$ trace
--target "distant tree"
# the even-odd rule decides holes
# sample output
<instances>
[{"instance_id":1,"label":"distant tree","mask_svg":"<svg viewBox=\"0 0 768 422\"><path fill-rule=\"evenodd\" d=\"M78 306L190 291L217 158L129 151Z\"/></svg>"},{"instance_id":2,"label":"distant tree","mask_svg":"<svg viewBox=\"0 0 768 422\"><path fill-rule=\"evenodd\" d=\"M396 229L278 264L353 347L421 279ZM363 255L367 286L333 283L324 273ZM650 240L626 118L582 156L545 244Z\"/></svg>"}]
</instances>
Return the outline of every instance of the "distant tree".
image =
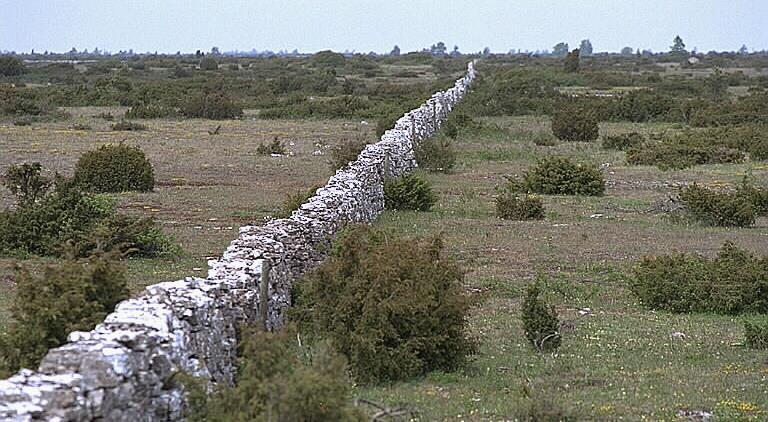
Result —
<instances>
[{"instance_id":1,"label":"distant tree","mask_svg":"<svg viewBox=\"0 0 768 422\"><path fill-rule=\"evenodd\" d=\"M200 52L202 51L198 49L195 54L195 55L196 58L200 58L204 56L204 53Z\"/></svg>"},{"instance_id":2,"label":"distant tree","mask_svg":"<svg viewBox=\"0 0 768 422\"><path fill-rule=\"evenodd\" d=\"M431 46L430 49L430 53L435 56L442 56L446 54L447 48L444 42L441 41L436 44Z\"/></svg>"},{"instance_id":3,"label":"distant tree","mask_svg":"<svg viewBox=\"0 0 768 422\"><path fill-rule=\"evenodd\" d=\"M390 53L390 55L395 56L395 57L400 56L401 52L401 50L399 46L397 45L395 45Z\"/></svg>"},{"instance_id":4,"label":"distant tree","mask_svg":"<svg viewBox=\"0 0 768 422\"><path fill-rule=\"evenodd\" d=\"M630 56L633 54L633 50L632 48L627 46L627 47L622 48L620 54L623 56Z\"/></svg>"},{"instance_id":5,"label":"distant tree","mask_svg":"<svg viewBox=\"0 0 768 422\"><path fill-rule=\"evenodd\" d=\"M211 48L211 50L210 54L214 56L218 56L220 55L220 51L218 47L215 46Z\"/></svg>"},{"instance_id":6,"label":"distant tree","mask_svg":"<svg viewBox=\"0 0 768 422\"><path fill-rule=\"evenodd\" d=\"M564 70L568 73L575 73L579 71L579 67L580 49L575 49L568 54L565 60L564 66Z\"/></svg>"},{"instance_id":7,"label":"distant tree","mask_svg":"<svg viewBox=\"0 0 768 422\"><path fill-rule=\"evenodd\" d=\"M593 48L591 43L589 39L586 39L581 41L580 47L579 49L581 57L588 57L592 56L593 52Z\"/></svg>"},{"instance_id":8,"label":"distant tree","mask_svg":"<svg viewBox=\"0 0 768 422\"><path fill-rule=\"evenodd\" d=\"M673 44L670 48L670 52L680 54L684 53L688 53L687 52L685 48L686 46L682 39L678 34L673 40Z\"/></svg>"},{"instance_id":9,"label":"distant tree","mask_svg":"<svg viewBox=\"0 0 768 422\"><path fill-rule=\"evenodd\" d=\"M743 55L747 55L748 53L748 49L746 45L744 44L743 43L741 47L738 51L739 54Z\"/></svg>"},{"instance_id":10,"label":"distant tree","mask_svg":"<svg viewBox=\"0 0 768 422\"><path fill-rule=\"evenodd\" d=\"M21 60L15 57L9 56L0 56L0 75L5 76L17 76L23 74L25 70L25 66Z\"/></svg>"},{"instance_id":11,"label":"distant tree","mask_svg":"<svg viewBox=\"0 0 768 422\"><path fill-rule=\"evenodd\" d=\"M490 48L489 47L485 47L482 52L482 56L485 57L486 57L490 56L491 52Z\"/></svg>"},{"instance_id":12,"label":"distant tree","mask_svg":"<svg viewBox=\"0 0 768 422\"><path fill-rule=\"evenodd\" d=\"M562 42L560 42L553 47L552 54L555 56L559 57L563 57L567 56L569 51L569 47L568 43Z\"/></svg>"},{"instance_id":13,"label":"distant tree","mask_svg":"<svg viewBox=\"0 0 768 422\"><path fill-rule=\"evenodd\" d=\"M459 49L458 45L454 45L454 47L451 53L449 54L452 56L460 56L461 54L459 50Z\"/></svg>"}]
</instances>

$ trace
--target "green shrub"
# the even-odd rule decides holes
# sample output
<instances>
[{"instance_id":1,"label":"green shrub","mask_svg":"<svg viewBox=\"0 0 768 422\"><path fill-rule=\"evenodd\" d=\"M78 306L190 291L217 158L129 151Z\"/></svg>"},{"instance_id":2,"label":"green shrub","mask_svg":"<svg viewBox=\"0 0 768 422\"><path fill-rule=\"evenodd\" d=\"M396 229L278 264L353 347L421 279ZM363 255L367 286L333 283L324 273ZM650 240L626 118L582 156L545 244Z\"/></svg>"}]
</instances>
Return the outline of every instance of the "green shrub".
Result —
<instances>
[{"instance_id":1,"label":"green shrub","mask_svg":"<svg viewBox=\"0 0 768 422\"><path fill-rule=\"evenodd\" d=\"M646 89L632 91L620 97L613 107L612 116L614 119L635 122L645 122L653 120L661 120L669 114L675 103L673 99L667 94L662 94Z\"/></svg>"},{"instance_id":2,"label":"green shrub","mask_svg":"<svg viewBox=\"0 0 768 422\"><path fill-rule=\"evenodd\" d=\"M602 149L611 149L625 151L630 148L638 147L645 142L644 136L636 132L630 132L632 133L609 136L604 136L602 142Z\"/></svg>"},{"instance_id":3,"label":"green shrub","mask_svg":"<svg viewBox=\"0 0 768 422\"><path fill-rule=\"evenodd\" d=\"M178 114L175 108L152 104L142 104L133 106L125 112L125 119L150 119L174 117Z\"/></svg>"},{"instance_id":4,"label":"green shrub","mask_svg":"<svg viewBox=\"0 0 768 422\"><path fill-rule=\"evenodd\" d=\"M114 120L114 115L111 114L113 113L107 112L102 112L93 116L93 117L98 118L100 118L104 120L110 121Z\"/></svg>"},{"instance_id":5,"label":"green shrub","mask_svg":"<svg viewBox=\"0 0 768 422\"><path fill-rule=\"evenodd\" d=\"M85 189L95 192L152 191L155 185L154 172L152 166L142 150L138 147L129 146L121 143L116 145L108 144L102 146L97 149L84 153L77 162L74 174L74 182Z\"/></svg>"},{"instance_id":6,"label":"green shrub","mask_svg":"<svg viewBox=\"0 0 768 422\"><path fill-rule=\"evenodd\" d=\"M182 112L185 116L193 118L201 118L217 120L240 118L243 113L242 108L232 99L226 95L221 93L212 93L210 94L204 94L191 97L182 108Z\"/></svg>"},{"instance_id":7,"label":"green shrub","mask_svg":"<svg viewBox=\"0 0 768 422\"><path fill-rule=\"evenodd\" d=\"M544 218L544 207L541 198L531 195L522 195L504 191L495 198L496 209L496 213L499 218L511 220L536 220Z\"/></svg>"},{"instance_id":8,"label":"green shrub","mask_svg":"<svg viewBox=\"0 0 768 422\"><path fill-rule=\"evenodd\" d=\"M200 61L199 66L201 70L208 71L214 71L218 69L218 64L217 60L211 57L203 57Z\"/></svg>"},{"instance_id":9,"label":"green shrub","mask_svg":"<svg viewBox=\"0 0 768 422\"><path fill-rule=\"evenodd\" d=\"M58 178L37 201L21 204L15 209L0 211L0 255L21 255L34 254L44 256L57 256L64 252L66 244L70 244L68 251L76 253L80 256L87 256L95 250L118 250L127 255L151 257L163 255L174 255L179 253L179 248L170 237L164 234L152 219L132 217L116 214L113 200L107 197L85 193L69 180Z\"/></svg>"},{"instance_id":10,"label":"green shrub","mask_svg":"<svg viewBox=\"0 0 768 422\"><path fill-rule=\"evenodd\" d=\"M429 211L438 199L432 189L431 185L417 174L411 173L396 179L387 181L384 185L385 208L393 210L404 210Z\"/></svg>"},{"instance_id":11,"label":"green shrub","mask_svg":"<svg viewBox=\"0 0 768 422\"><path fill-rule=\"evenodd\" d=\"M760 187L755 186L750 179L745 176L741 184L737 187L735 195L738 197L744 198L750 202L753 206L757 215L768 215L768 188Z\"/></svg>"},{"instance_id":12,"label":"green shrub","mask_svg":"<svg viewBox=\"0 0 768 422\"><path fill-rule=\"evenodd\" d=\"M33 204L41 199L49 189L51 182L48 178L41 176L42 167L39 162L29 164L13 165L8 168L5 175L4 185L14 195L19 206L25 206Z\"/></svg>"},{"instance_id":13,"label":"green shrub","mask_svg":"<svg viewBox=\"0 0 768 422\"><path fill-rule=\"evenodd\" d=\"M729 242L724 245L716 258L709 260L703 257L681 254L643 258L634 269L634 278L630 285L630 290L649 308L679 313L692 312L712 312L720 314L761 313L768 313L768 259L758 259Z\"/></svg>"},{"instance_id":14,"label":"green shrub","mask_svg":"<svg viewBox=\"0 0 768 422\"><path fill-rule=\"evenodd\" d=\"M528 286L526 294L522 304L521 314L521 318L526 337L537 352L551 352L556 350L561 345L561 337L559 331L559 321L554 307L550 307L544 300L539 297L540 292L539 283L537 282Z\"/></svg>"},{"instance_id":15,"label":"green shrub","mask_svg":"<svg viewBox=\"0 0 768 422\"><path fill-rule=\"evenodd\" d=\"M626 157L628 163L632 165L655 165L661 170L683 169L702 164L731 163L737 163L743 161L745 155L738 150L726 147L709 145L704 146L680 144L673 141L664 141L653 143L646 143L636 147L631 147L627 150Z\"/></svg>"},{"instance_id":16,"label":"green shrub","mask_svg":"<svg viewBox=\"0 0 768 422\"><path fill-rule=\"evenodd\" d=\"M140 123L122 120L118 122L111 125L111 129L114 131L140 131L147 130L147 126Z\"/></svg>"},{"instance_id":17,"label":"green shrub","mask_svg":"<svg viewBox=\"0 0 768 422\"><path fill-rule=\"evenodd\" d=\"M22 60L12 56L6 55L2 55L0 58L0 76L18 76L23 74L26 70L25 66Z\"/></svg>"},{"instance_id":18,"label":"green shrub","mask_svg":"<svg viewBox=\"0 0 768 422\"><path fill-rule=\"evenodd\" d=\"M351 139L346 139L332 147L330 156L329 165L332 171L338 170L346 166L351 162L357 160L358 156L365 148L368 143L367 139L363 136L357 136Z\"/></svg>"},{"instance_id":19,"label":"green shrub","mask_svg":"<svg viewBox=\"0 0 768 422\"><path fill-rule=\"evenodd\" d=\"M680 198L686 205L688 214L695 220L708 225L726 227L747 227L754 224L756 216L755 205L751 196L738 192L720 192L702 187L694 184L683 189L680 194Z\"/></svg>"},{"instance_id":20,"label":"green shrub","mask_svg":"<svg viewBox=\"0 0 768 422\"><path fill-rule=\"evenodd\" d=\"M451 112L448 117L442 125L440 129L441 133L454 140L458 138L460 132L475 130L479 130L482 125L475 121L471 116L459 109Z\"/></svg>"},{"instance_id":21,"label":"green shrub","mask_svg":"<svg viewBox=\"0 0 768 422\"><path fill-rule=\"evenodd\" d=\"M307 351L297 341L296 333L287 328L279 333L259 332L245 329L239 345L239 365L236 387L222 387L207 398L202 390L193 395L193 409L197 411L187 416L191 422L214 421L329 421L362 421L367 420L359 409L354 407L352 401L352 386L348 378L345 358L325 348Z\"/></svg>"},{"instance_id":22,"label":"green shrub","mask_svg":"<svg viewBox=\"0 0 768 422\"><path fill-rule=\"evenodd\" d=\"M323 186L320 185L316 185L304 190L298 190L292 194L288 195L287 196L279 210L273 214L273 217L278 219L283 218L289 218L294 211L299 209L301 205L308 201L312 197L315 195L317 190Z\"/></svg>"},{"instance_id":23,"label":"green shrub","mask_svg":"<svg viewBox=\"0 0 768 422\"><path fill-rule=\"evenodd\" d=\"M63 344L71 331L91 329L113 310L114 306L129 296L124 267L117 261L114 254L99 253L83 260L68 259L46 265L40 274L31 271L27 268L21 268L16 275L17 286L11 312L12 322L7 333L0 338L0 363L5 371L15 371L22 367L33 368L49 349Z\"/></svg>"},{"instance_id":24,"label":"green shrub","mask_svg":"<svg viewBox=\"0 0 768 422\"><path fill-rule=\"evenodd\" d=\"M762 318L756 317L744 320L744 325L746 342L746 346L752 349L768 349L768 320L763 316Z\"/></svg>"},{"instance_id":25,"label":"green shrub","mask_svg":"<svg viewBox=\"0 0 768 422\"><path fill-rule=\"evenodd\" d=\"M380 116L377 120L376 127L376 137L379 138L388 130L392 129L400 118L403 117L404 113L397 111L389 111L384 115Z\"/></svg>"},{"instance_id":26,"label":"green shrub","mask_svg":"<svg viewBox=\"0 0 768 422\"><path fill-rule=\"evenodd\" d=\"M599 169L595 165L577 164L564 157L553 156L540 159L535 167L525 172L521 180L512 180L508 186L513 191L555 195L573 195L600 196L604 194L605 188L605 182Z\"/></svg>"},{"instance_id":27,"label":"green shrub","mask_svg":"<svg viewBox=\"0 0 768 422\"><path fill-rule=\"evenodd\" d=\"M350 226L339 236L331 254L318 268L295 285L295 304L290 314L300 323L299 327L313 338L323 338L348 358L355 379L362 384L406 379L434 370L452 370L464 364L468 355L474 351L476 345L466 337L469 304L461 284L463 273L454 261L444 255L442 242L437 238L398 238L378 229L366 226Z\"/></svg>"},{"instance_id":28,"label":"green shrub","mask_svg":"<svg viewBox=\"0 0 768 422\"><path fill-rule=\"evenodd\" d=\"M414 154L419 167L426 170L436 172L448 172L454 168L456 161L456 152L452 141L447 137L438 135L423 140L414 147Z\"/></svg>"},{"instance_id":29,"label":"green shrub","mask_svg":"<svg viewBox=\"0 0 768 422\"><path fill-rule=\"evenodd\" d=\"M560 109L552 115L552 120L551 124L552 132L557 138L564 141L577 142L583 142L592 141L598 139L599 133L598 118L590 111L572 106L568 106Z\"/></svg>"},{"instance_id":30,"label":"green shrub","mask_svg":"<svg viewBox=\"0 0 768 422\"><path fill-rule=\"evenodd\" d=\"M256 152L259 155L269 155L274 154L283 155L287 153L284 143L275 136L271 142L266 145L262 143L257 147Z\"/></svg>"},{"instance_id":31,"label":"green shrub","mask_svg":"<svg viewBox=\"0 0 768 422\"><path fill-rule=\"evenodd\" d=\"M13 125L22 127L23 126L31 126L33 122L31 118L27 117L23 117L16 119L13 121Z\"/></svg>"},{"instance_id":32,"label":"green shrub","mask_svg":"<svg viewBox=\"0 0 768 422\"><path fill-rule=\"evenodd\" d=\"M549 147L557 145L557 140L554 136L549 133L543 132L537 132L531 135L531 139L534 144L538 146L545 146Z\"/></svg>"},{"instance_id":33,"label":"green shrub","mask_svg":"<svg viewBox=\"0 0 768 422\"><path fill-rule=\"evenodd\" d=\"M68 240L79 238L92 229L100 221L108 217L110 213L100 208L90 200L90 196L84 193L69 181L59 178L49 191L38 201L31 205L20 206L15 209L0 211L0 255L16 254L59 255L61 248Z\"/></svg>"}]
</instances>

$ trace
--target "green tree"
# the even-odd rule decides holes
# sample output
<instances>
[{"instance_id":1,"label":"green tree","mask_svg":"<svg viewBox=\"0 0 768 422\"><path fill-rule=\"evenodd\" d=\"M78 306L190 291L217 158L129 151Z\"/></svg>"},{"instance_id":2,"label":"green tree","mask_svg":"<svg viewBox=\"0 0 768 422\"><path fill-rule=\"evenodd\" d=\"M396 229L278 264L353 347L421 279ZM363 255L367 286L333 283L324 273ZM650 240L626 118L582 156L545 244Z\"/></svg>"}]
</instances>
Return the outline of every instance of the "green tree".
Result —
<instances>
[{"instance_id":1,"label":"green tree","mask_svg":"<svg viewBox=\"0 0 768 422\"><path fill-rule=\"evenodd\" d=\"M685 53L687 52L685 48L686 46L682 39L678 34L673 40L673 44L670 48L670 52L680 54Z\"/></svg>"},{"instance_id":2,"label":"green tree","mask_svg":"<svg viewBox=\"0 0 768 422\"><path fill-rule=\"evenodd\" d=\"M592 56L593 52L593 48L591 43L589 39L586 39L581 41L580 47L579 49L580 53L580 57L588 57Z\"/></svg>"},{"instance_id":3,"label":"green tree","mask_svg":"<svg viewBox=\"0 0 768 422\"><path fill-rule=\"evenodd\" d=\"M567 56L569 51L569 47L568 43L562 42L560 42L554 46L552 51L552 55L558 57L563 57Z\"/></svg>"},{"instance_id":4,"label":"green tree","mask_svg":"<svg viewBox=\"0 0 768 422\"><path fill-rule=\"evenodd\" d=\"M564 63L564 70L568 73L577 73L579 70L579 66L580 50L575 48L572 52L568 53Z\"/></svg>"}]
</instances>

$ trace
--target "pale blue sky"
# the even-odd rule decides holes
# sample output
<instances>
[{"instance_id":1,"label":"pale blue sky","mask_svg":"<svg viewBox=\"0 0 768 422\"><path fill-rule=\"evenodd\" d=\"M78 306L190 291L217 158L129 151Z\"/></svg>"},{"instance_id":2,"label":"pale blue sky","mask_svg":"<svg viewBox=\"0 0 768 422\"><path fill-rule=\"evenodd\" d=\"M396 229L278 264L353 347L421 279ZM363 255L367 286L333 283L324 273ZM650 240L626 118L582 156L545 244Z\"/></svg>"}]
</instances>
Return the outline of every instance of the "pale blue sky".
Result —
<instances>
[{"instance_id":1,"label":"pale blue sky","mask_svg":"<svg viewBox=\"0 0 768 422\"><path fill-rule=\"evenodd\" d=\"M358 0L250 0L0 0L0 50L28 51L32 49L58 51L93 49L175 52L192 52L218 46L222 51L238 49L319 51L324 49L386 52L398 43L403 51L417 50L442 39L450 48L456 43L463 52L478 51L488 45L492 51L505 52L511 49L549 49L559 41L567 41L573 49L583 38L590 38L596 51L617 51L625 46L665 52L676 34L681 34L689 49L697 47L699 51L736 50L744 43L752 50L768 49L768 0L653 0L631 1L609 0L464 0L394 0L380 1Z\"/></svg>"}]
</instances>

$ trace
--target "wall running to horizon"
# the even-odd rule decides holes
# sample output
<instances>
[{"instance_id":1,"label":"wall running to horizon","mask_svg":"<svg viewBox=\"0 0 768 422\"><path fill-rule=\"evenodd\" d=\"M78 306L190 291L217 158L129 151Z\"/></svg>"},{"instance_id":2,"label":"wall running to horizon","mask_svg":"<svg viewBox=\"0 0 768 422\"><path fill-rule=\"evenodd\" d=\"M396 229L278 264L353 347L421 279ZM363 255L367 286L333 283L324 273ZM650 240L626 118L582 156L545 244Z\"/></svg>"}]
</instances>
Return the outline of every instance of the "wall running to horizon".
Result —
<instances>
[{"instance_id":1,"label":"wall running to horizon","mask_svg":"<svg viewBox=\"0 0 768 422\"><path fill-rule=\"evenodd\" d=\"M207 278L190 278L148 286L140 296L123 301L94 329L88 332L71 332L67 344L49 351L36 371L24 369L8 379L0 381L0 421L68 421L97 420L120 421L161 421L182 419L185 402L182 386L174 381L174 375L182 371L212 383L233 385L236 373L237 326L243 323L261 324L272 331L283 325L283 313L291 303L291 283L323 260L336 233L347 224L372 222L384 209L384 181L407 174L416 167L413 146L435 133L457 103L461 101L476 76L472 61L465 75L448 90L436 93L418 108L407 113L374 144L367 145L357 159L339 171L289 218L272 220L262 226L244 226L219 259L210 261Z\"/></svg>"}]
</instances>

